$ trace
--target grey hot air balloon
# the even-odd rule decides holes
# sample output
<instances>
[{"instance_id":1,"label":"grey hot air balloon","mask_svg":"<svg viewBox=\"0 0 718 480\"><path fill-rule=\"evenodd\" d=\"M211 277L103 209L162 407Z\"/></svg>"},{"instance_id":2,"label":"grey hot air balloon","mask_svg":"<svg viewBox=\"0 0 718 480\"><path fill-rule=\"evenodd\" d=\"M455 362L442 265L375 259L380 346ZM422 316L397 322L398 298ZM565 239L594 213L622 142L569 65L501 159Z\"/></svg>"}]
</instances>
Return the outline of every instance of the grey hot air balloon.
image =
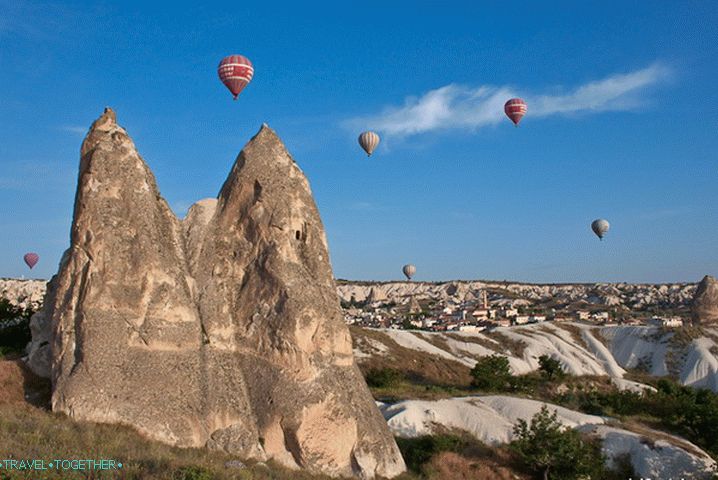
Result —
<instances>
[{"instance_id":1,"label":"grey hot air balloon","mask_svg":"<svg viewBox=\"0 0 718 480\"><path fill-rule=\"evenodd\" d=\"M604 219L595 219L591 224L591 228L596 235L602 240L604 236L608 231L610 226L608 221Z\"/></svg>"},{"instance_id":2,"label":"grey hot air balloon","mask_svg":"<svg viewBox=\"0 0 718 480\"><path fill-rule=\"evenodd\" d=\"M370 156L378 145L380 141L379 135L374 132L370 131L365 131L358 136L358 141L363 150Z\"/></svg>"},{"instance_id":3,"label":"grey hot air balloon","mask_svg":"<svg viewBox=\"0 0 718 480\"><path fill-rule=\"evenodd\" d=\"M403 266L402 270L404 274L407 278L410 281L416 272L416 268L413 264L408 264Z\"/></svg>"}]
</instances>

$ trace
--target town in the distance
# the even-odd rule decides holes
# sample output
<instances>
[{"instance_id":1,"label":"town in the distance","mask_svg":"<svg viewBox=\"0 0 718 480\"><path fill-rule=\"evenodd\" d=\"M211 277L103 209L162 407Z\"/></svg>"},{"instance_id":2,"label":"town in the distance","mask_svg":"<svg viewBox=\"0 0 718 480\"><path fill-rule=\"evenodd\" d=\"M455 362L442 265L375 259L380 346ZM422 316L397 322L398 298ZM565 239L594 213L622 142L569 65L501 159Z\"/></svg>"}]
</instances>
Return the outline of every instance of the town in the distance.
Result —
<instances>
[{"instance_id":1,"label":"town in the distance","mask_svg":"<svg viewBox=\"0 0 718 480\"><path fill-rule=\"evenodd\" d=\"M478 332L499 327L508 327L550 321L584 322L596 325L644 325L677 328L693 323L692 304L698 285L690 283L662 284L560 284L544 285L504 282L458 281L438 283L410 282L351 282L338 280L338 290L347 323L363 327L425 330L432 331Z\"/></svg>"}]
</instances>

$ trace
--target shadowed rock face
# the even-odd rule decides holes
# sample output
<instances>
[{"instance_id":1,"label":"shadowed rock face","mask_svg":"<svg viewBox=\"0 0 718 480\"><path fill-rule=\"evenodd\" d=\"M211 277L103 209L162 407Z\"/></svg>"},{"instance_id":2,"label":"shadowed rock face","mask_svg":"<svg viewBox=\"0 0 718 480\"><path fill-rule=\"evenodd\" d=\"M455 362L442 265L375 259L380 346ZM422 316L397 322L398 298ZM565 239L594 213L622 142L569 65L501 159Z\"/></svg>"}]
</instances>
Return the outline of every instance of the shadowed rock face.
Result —
<instances>
[{"instance_id":1,"label":"shadowed rock face","mask_svg":"<svg viewBox=\"0 0 718 480\"><path fill-rule=\"evenodd\" d=\"M58 274L50 282L43 310L33 318L34 341L30 351L30 365L39 373L49 374L53 382L52 409L82 420L130 424L151 438L180 446L204 446L262 460L271 458L287 466L338 475L394 477L405 469L400 453L354 362L349 334L339 307L323 227L306 179L274 132L265 125L240 154L217 199L203 200L192 206L184 221L179 221L160 196L153 176L123 129L116 124L115 113L108 109L93 125L83 145L70 248L63 257Z\"/></svg>"},{"instance_id":2,"label":"shadowed rock face","mask_svg":"<svg viewBox=\"0 0 718 480\"><path fill-rule=\"evenodd\" d=\"M706 275L699 284L695 294L692 307L693 319L694 323L701 324L705 324L718 323L718 280L712 276Z\"/></svg>"}]
</instances>

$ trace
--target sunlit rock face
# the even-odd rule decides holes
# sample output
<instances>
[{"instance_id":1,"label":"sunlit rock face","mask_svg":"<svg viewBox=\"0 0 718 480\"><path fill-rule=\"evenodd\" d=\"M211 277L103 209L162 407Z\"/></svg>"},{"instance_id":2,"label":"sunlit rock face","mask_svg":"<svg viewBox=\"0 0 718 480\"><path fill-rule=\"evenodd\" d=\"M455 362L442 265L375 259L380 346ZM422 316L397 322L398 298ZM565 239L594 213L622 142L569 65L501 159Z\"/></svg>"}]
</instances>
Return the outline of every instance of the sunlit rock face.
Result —
<instances>
[{"instance_id":1,"label":"sunlit rock face","mask_svg":"<svg viewBox=\"0 0 718 480\"><path fill-rule=\"evenodd\" d=\"M338 476L393 477L405 470L401 455L355 364L349 333L339 306L323 227L306 178L277 136L266 124L243 149L216 199L203 200L194 205L180 222L160 195L154 177L124 129L117 125L114 111L107 109L92 127L83 144L70 246L49 286L43 309L34 317L29 363L38 372L53 378L52 409L81 420L129 424L151 438L180 446L206 446L249 458L272 459L290 467Z\"/></svg>"},{"instance_id":2,"label":"sunlit rock face","mask_svg":"<svg viewBox=\"0 0 718 480\"><path fill-rule=\"evenodd\" d=\"M699 284L694 297L692 308L694 323L701 324L711 324L718 323L718 280L712 276L706 275Z\"/></svg>"}]
</instances>

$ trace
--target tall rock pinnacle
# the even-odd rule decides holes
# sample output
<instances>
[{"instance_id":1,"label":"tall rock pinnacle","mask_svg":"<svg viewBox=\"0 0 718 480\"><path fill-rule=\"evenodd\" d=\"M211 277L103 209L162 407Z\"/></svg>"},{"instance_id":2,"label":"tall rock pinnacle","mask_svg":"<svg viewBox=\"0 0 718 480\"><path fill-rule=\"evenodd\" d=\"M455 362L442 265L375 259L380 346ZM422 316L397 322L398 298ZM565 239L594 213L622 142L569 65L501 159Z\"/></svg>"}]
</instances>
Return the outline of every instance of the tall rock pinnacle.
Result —
<instances>
[{"instance_id":1,"label":"tall rock pinnacle","mask_svg":"<svg viewBox=\"0 0 718 480\"><path fill-rule=\"evenodd\" d=\"M697 324L709 324L718 323L718 280L712 276L706 275L699 284L694 297L692 307L693 321Z\"/></svg>"},{"instance_id":2,"label":"tall rock pinnacle","mask_svg":"<svg viewBox=\"0 0 718 480\"><path fill-rule=\"evenodd\" d=\"M205 446L260 460L272 459L290 467L338 476L393 477L405 470L401 455L354 362L350 337L341 312L333 279L324 230L307 181L274 131L265 125L241 152L217 199L203 200L192 206L183 222L178 220L160 195L152 174L109 108L92 127L83 144L70 247L48 289L44 307L33 319L34 338L29 363L39 373L49 374L53 382L53 409L82 420L128 424L154 439L181 446Z\"/></svg>"}]
</instances>

